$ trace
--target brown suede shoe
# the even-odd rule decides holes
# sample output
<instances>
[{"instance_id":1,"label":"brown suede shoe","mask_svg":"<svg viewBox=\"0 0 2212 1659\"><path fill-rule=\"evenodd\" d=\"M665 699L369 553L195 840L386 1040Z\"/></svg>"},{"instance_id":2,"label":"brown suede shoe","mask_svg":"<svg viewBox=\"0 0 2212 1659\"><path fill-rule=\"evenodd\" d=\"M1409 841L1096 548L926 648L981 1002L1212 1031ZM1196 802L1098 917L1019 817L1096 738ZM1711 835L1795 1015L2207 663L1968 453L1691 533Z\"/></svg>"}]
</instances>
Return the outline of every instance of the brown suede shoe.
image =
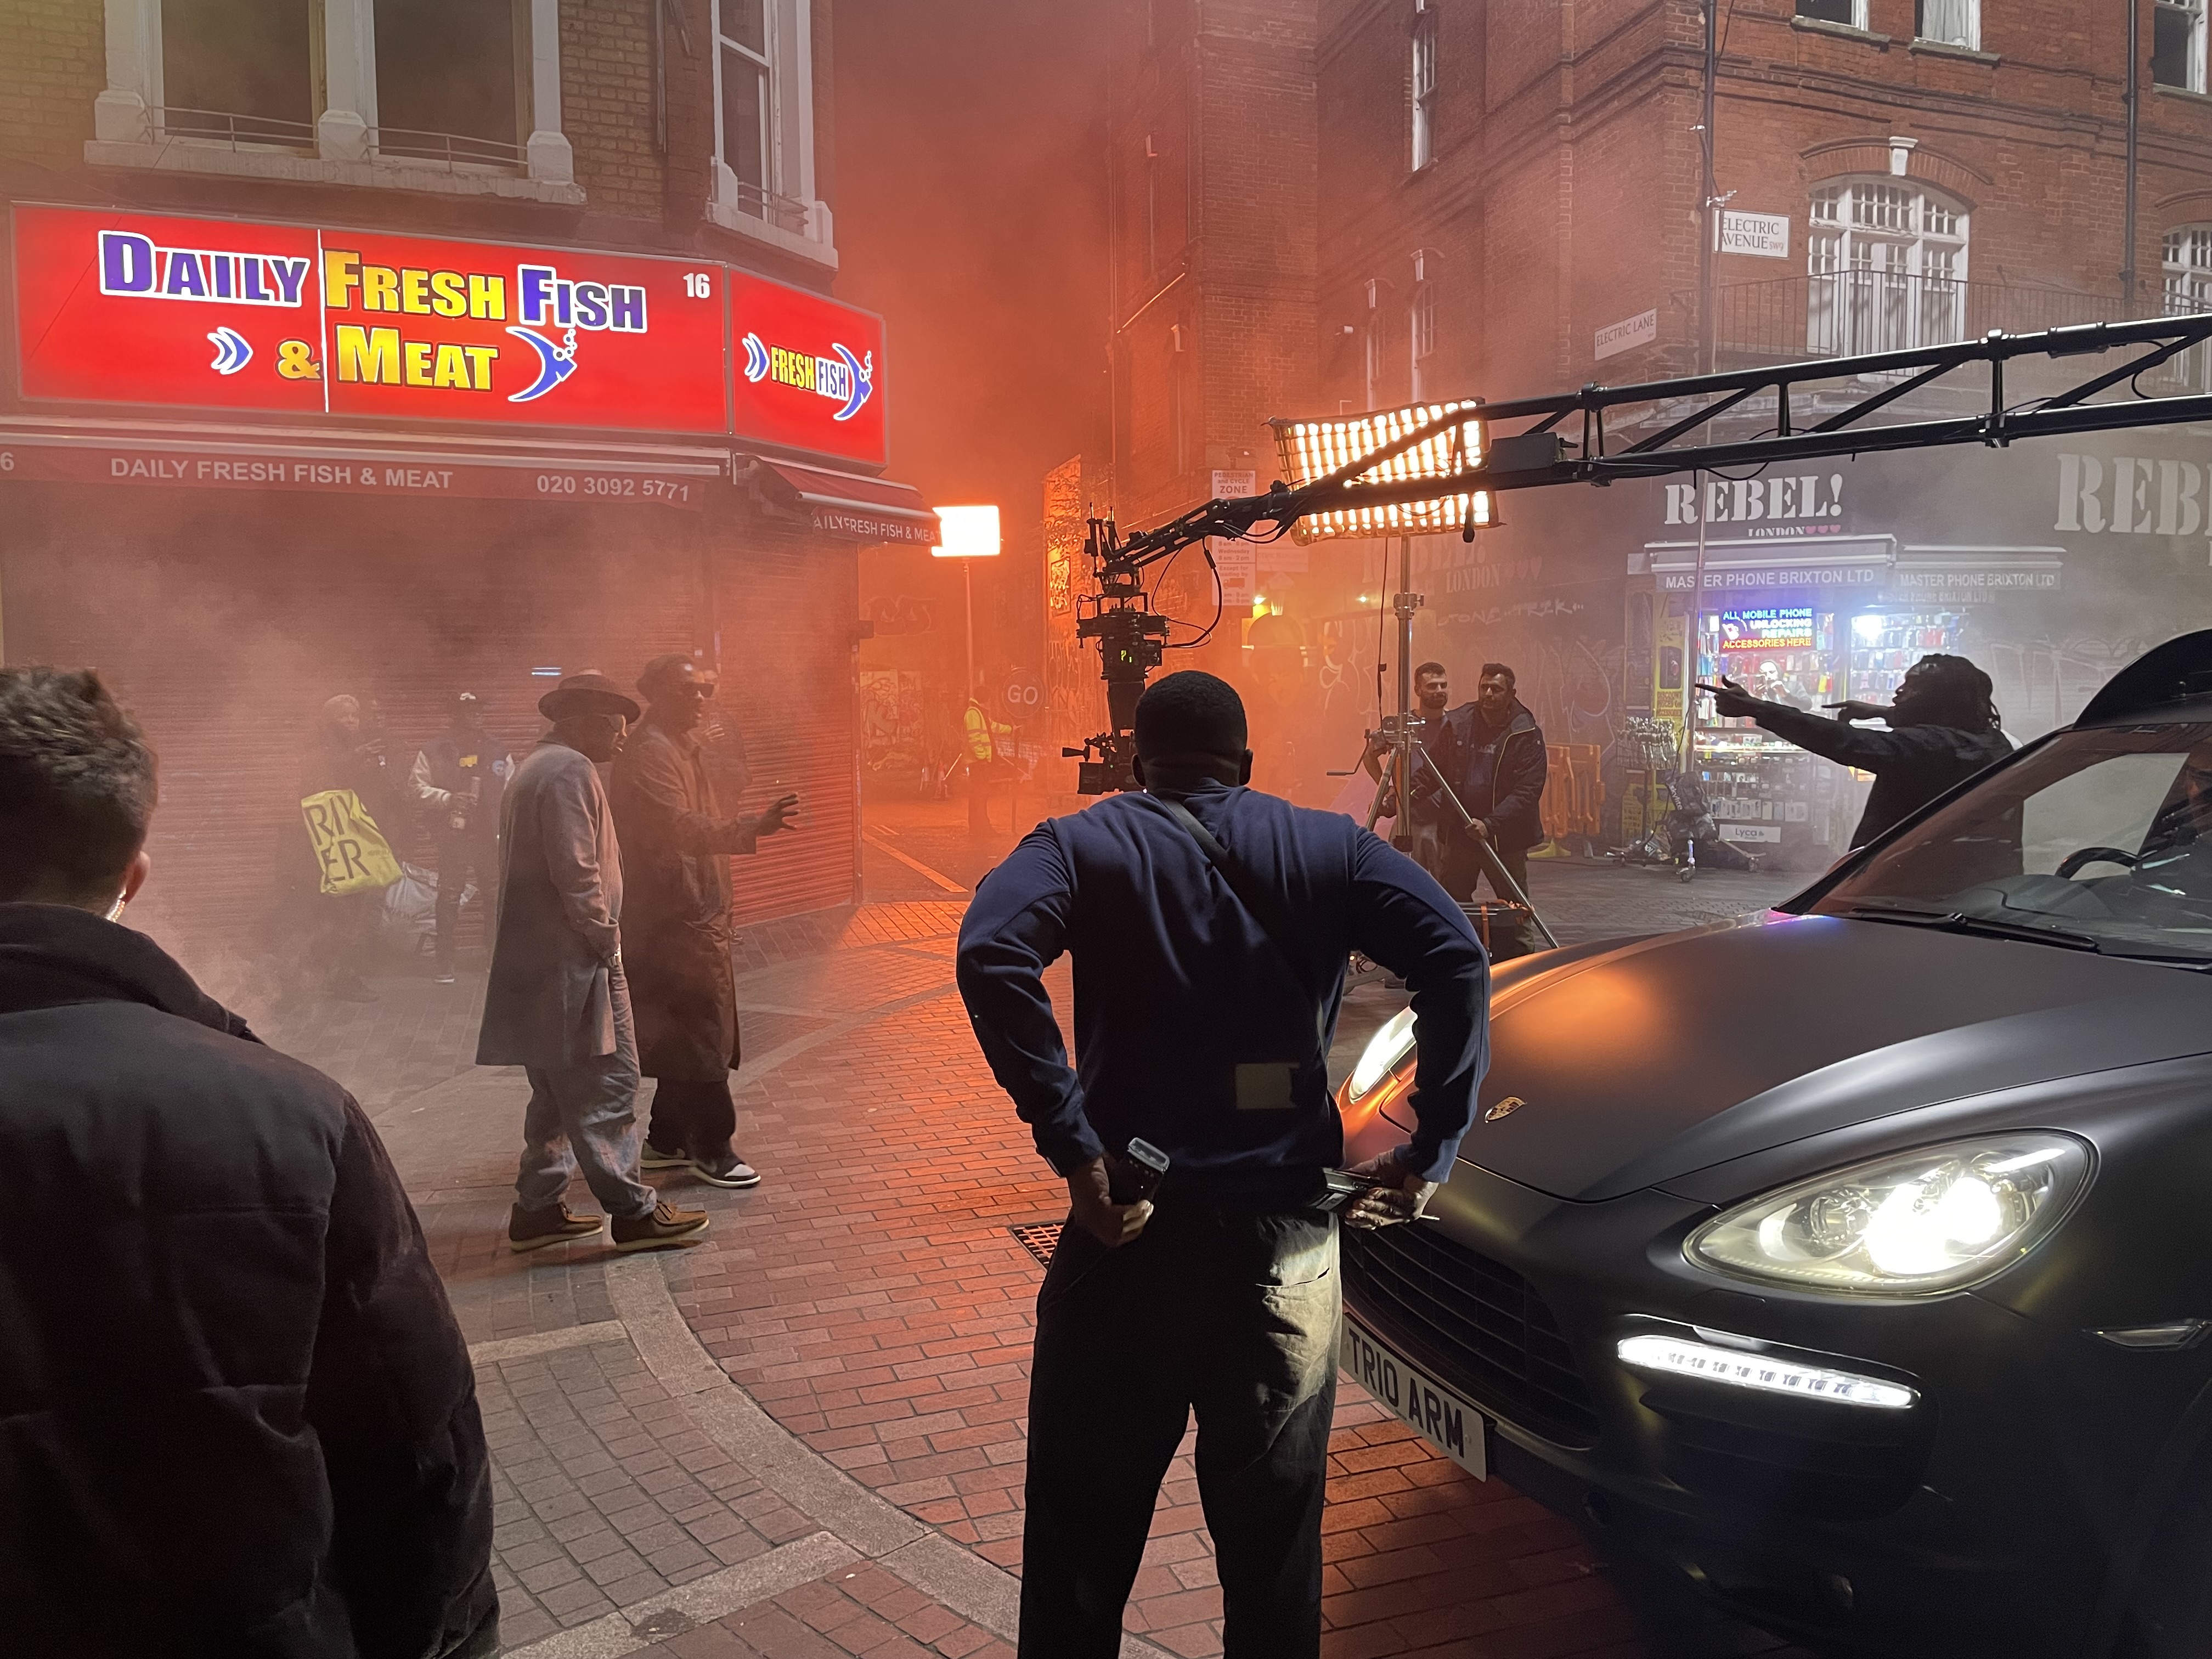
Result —
<instances>
[{"instance_id":1,"label":"brown suede shoe","mask_svg":"<svg viewBox=\"0 0 2212 1659\"><path fill-rule=\"evenodd\" d=\"M636 1218L615 1218L611 1225L615 1250L624 1252L687 1243L707 1231L710 1218L702 1211L677 1209L663 1200L648 1215Z\"/></svg>"},{"instance_id":2,"label":"brown suede shoe","mask_svg":"<svg viewBox=\"0 0 2212 1659\"><path fill-rule=\"evenodd\" d=\"M511 1209L508 1235L510 1250L520 1253L559 1243L595 1237L602 1231L604 1217L575 1214L567 1210L565 1203L557 1201L554 1206L540 1210L526 1210L518 1204Z\"/></svg>"}]
</instances>

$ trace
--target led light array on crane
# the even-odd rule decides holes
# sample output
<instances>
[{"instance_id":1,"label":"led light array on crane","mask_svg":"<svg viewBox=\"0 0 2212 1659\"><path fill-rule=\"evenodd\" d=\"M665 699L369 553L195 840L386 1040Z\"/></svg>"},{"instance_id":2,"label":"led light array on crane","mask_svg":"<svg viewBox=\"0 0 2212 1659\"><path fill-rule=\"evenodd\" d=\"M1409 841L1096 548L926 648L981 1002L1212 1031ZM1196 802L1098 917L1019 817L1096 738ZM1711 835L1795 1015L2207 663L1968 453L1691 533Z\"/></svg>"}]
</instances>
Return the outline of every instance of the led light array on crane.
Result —
<instances>
[{"instance_id":1,"label":"led light array on crane","mask_svg":"<svg viewBox=\"0 0 2212 1659\"><path fill-rule=\"evenodd\" d=\"M1343 486L1454 479L1481 466L1486 451L1478 401L1413 405L1332 421L1273 421L1285 479L1295 489L1332 483ZM1443 495L1423 501L1334 509L1317 504L1292 527L1292 538L1302 544L1325 539L1433 533L1490 526L1496 520L1492 492L1480 490Z\"/></svg>"}]
</instances>

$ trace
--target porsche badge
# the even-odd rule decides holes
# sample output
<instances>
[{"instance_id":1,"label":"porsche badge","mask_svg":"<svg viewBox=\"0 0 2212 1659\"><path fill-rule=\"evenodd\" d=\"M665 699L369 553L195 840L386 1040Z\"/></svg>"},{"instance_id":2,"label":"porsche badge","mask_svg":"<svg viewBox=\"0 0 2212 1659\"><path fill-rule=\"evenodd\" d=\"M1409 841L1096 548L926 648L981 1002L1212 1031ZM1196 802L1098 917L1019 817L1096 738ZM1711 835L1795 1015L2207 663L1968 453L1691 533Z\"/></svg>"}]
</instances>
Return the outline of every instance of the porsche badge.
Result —
<instances>
[{"instance_id":1,"label":"porsche badge","mask_svg":"<svg viewBox=\"0 0 2212 1659\"><path fill-rule=\"evenodd\" d=\"M1486 1121L1496 1121L1509 1115L1527 1103L1523 1099L1516 1096L1508 1096L1492 1105L1484 1115Z\"/></svg>"}]
</instances>

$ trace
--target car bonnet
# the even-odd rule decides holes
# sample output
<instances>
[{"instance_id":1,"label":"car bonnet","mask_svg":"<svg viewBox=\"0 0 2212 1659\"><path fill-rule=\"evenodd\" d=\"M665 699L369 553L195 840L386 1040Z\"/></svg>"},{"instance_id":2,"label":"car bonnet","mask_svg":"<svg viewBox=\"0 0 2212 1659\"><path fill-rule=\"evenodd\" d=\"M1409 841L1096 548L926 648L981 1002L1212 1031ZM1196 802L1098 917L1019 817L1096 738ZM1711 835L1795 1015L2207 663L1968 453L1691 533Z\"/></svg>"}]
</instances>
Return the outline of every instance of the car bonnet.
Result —
<instances>
[{"instance_id":1,"label":"car bonnet","mask_svg":"<svg viewBox=\"0 0 2212 1659\"><path fill-rule=\"evenodd\" d=\"M1559 1198L1598 1202L1808 1135L1996 1089L2212 1050L2212 975L2030 943L1959 936L1893 924L1770 913L1646 941L1514 979L1492 1006L1491 1062L1461 1158Z\"/></svg>"}]
</instances>

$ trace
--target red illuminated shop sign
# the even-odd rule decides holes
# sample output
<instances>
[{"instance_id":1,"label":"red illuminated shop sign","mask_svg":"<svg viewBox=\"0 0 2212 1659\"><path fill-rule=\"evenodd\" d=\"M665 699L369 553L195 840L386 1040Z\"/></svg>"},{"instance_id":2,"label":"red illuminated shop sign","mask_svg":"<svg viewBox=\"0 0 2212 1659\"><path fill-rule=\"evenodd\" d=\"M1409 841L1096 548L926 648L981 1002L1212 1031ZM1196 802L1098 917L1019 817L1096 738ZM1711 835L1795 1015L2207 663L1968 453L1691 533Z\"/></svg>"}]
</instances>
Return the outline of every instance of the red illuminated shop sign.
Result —
<instances>
[{"instance_id":1,"label":"red illuminated shop sign","mask_svg":"<svg viewBox=\"0 0 2212 1659\"><path fill-rule=\"evenodd\" d=\"M64 208L17 207L13 220L21 389L24 398L448 422L720 434L729 431L726 270L714 264L623 254Z\"/></svg>"},{"instance_id":2,"label":"red illuminated shop sign","mask_svg":"<svg viewBox=\"0 0 2212 1659\"><path fill-rule=\"evenodd\" d=\"M887 461L884 327L880 317L738 270L729 270L732 356L734 374L733 431L741 441L875 465Z\"/></svg>"}]
</instances>

